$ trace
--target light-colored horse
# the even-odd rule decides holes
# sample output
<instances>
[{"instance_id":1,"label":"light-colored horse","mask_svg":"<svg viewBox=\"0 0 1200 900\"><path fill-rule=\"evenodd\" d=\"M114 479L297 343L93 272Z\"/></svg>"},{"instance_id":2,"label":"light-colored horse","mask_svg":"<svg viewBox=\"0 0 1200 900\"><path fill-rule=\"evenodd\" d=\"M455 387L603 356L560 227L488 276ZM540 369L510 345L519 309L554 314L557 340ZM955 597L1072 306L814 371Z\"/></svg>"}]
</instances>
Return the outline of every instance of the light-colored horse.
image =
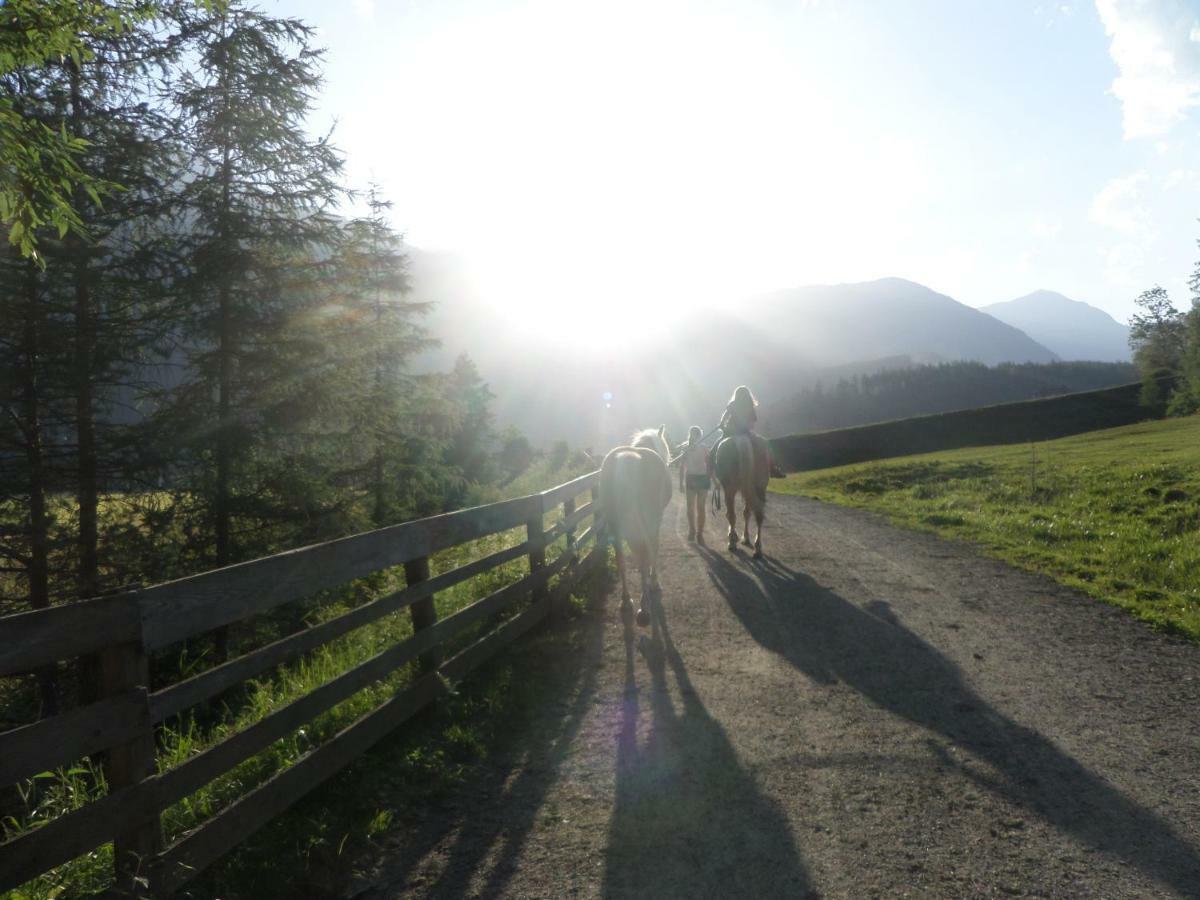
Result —
<instances>
[{"instance_id":1,"label":"light-colored horse","mask_svg":"<svg viewBox=\"0 0 1200 900\"><path fill-rule=\"evenodd\" d=\"M754 542L755 558L762 558L761 533L771 466L769 448L765 439L757 433L731 435L720 441L716 449L715 474L723 490L729 527L728 538L730 551L736 550L738 538L736 526L736 496L741 493L744 503L743 514L744 522L743 543L750 546L750 517L753 513L756 525L756 533Z\"/></svg>"},{"instance_id":2,"label":"light-colored horse","mask_svg":"<svg viewBox=\"0 0 1200 900\"><path fill-rule=\"evenodd\" d=\"M605 529L613 541L621 584L623 609L631 609L622 541L628 545L641 576L641 590L637 620L640 625L648 625L651 620L645 606L648 591L658 589L657 562L661 521L672 494L672 485L667 466L670 456L664 426L658 430L648 429L634 435L630 446L616 447L606 455L601 466L599 480L599 501Z\"/></svg>"}]
</instances>

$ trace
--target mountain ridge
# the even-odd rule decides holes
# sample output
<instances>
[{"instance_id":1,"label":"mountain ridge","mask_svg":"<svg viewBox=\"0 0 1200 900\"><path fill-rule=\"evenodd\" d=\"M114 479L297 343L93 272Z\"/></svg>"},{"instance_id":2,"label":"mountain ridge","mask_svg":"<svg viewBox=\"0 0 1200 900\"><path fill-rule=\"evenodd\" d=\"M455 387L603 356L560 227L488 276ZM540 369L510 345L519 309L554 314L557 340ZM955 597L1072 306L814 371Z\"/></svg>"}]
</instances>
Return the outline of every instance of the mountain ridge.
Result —
<instances>
[{"instance_id":1,"label":"mountain ridge","mask_svg":"<svg viewBox=\"0 0 1200 900\"><path fill-rule=\"evenodd\" d=\"M1129 361L1131 357L1128 341L1129 329L1101 309L1051 290L1041 289L1021 297L980 307L980 311L1021 330L1056 353L1065 360Z\"/></svg>"},{"instance_id":2,"label":"mountain ridge","mask_svg":"<svg viewBox=\"0 0 1200 900\"><path fill-rule=\"evenodd\" d=\"M708 428L716 422L734 386L748 383L763 402L788 398L829 368L848 366L866 371L927 361L977 360L987 364L1055 361L1056 355L1015 328L918 283L896 278L829 286L818 285L770 292L698 314L681 312L677 326L639 345L614 347L607 355L590 352L587 334L578 330L562 339L532 340L522 329L522 313L488 303L452 256L416 251L410 268L414 301L438 301L425 324L442 344L417 361L423 371L447 370L458 353L469 353L497 399L494 406L498 426L516 426L538 445L561 439L599 451L622 441L637 428L665 423L681 438L690 424Z\"/></svg>"}]
</instances>

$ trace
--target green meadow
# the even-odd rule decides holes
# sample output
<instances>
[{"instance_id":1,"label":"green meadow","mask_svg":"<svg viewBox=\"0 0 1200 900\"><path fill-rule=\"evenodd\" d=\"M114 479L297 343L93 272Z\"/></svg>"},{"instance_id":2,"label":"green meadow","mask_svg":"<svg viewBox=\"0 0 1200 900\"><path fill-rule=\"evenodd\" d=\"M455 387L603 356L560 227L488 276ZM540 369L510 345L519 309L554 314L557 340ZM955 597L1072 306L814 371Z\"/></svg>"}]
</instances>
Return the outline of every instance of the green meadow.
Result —
<instances>
[{"instance_id":1,"label":"green meadow","mask_svg":"<svg viewBox=\"0 0 1200 900\"><path fill-rule=\"evenodd\" d=\"M1133 425L1032 444L962 449L801 473L773 483L774 492L805 496L882 513L896 524L978 544L985 553L1079 589L1097 599L1117 605L1157 627L1200 641L1200 415Z\"/></svg>"}]
</instances>

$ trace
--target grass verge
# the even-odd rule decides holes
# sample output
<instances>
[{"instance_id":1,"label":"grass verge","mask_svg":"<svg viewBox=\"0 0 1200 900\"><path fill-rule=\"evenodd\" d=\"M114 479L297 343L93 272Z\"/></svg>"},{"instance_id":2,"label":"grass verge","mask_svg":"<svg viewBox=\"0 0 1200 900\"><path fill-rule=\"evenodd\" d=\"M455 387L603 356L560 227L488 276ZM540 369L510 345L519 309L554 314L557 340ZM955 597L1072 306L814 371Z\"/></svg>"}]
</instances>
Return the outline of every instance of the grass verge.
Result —
<instances>
[{"instance_id":1,"label":"grass verge","mask_svg":"<svg viewBox=\"0 0 1200 900\"><path fill-rule=\"evenodd\" d=\"M1200 642L1200 438L1200 416L1120 427L1036 444L961 449L797 474L771 484L773 490L881 512L896 524L975 543L992 556L1046 576L1125 609L1157 627Z\"/></svg>"}]
</instances>

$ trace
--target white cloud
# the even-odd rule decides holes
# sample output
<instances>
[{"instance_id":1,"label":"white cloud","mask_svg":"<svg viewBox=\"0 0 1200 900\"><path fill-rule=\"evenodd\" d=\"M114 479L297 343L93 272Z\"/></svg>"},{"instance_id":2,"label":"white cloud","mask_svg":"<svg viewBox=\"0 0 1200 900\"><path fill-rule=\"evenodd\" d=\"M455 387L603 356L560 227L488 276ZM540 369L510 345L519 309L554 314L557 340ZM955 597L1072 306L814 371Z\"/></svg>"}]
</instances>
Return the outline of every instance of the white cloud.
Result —
<instances>
[{"instance_id":1,"label":"white cloud","mask_svg":"<svg viewBox=\"0 0 1200 900\"><path fill-rule=\"evenodd\" d=\"M1031 222L1029 228L1030 233L1035 237L1039 239L1049 241L1057 238L1062 231L1063 225L1060 220L1038 217Z\"/></svg>"},{"instance_id":2,"label":"white cloud","mask_svg":"<svg viewBox=\"0 0 1200 900\"><path fill-rule=\"evenodd\" d=\"M1193 169L1177 168L1166 175L1162 182L1164 189L1170 190L1174 189L1193 190L1200 186L1200 173Z\"/></svg>"},{"instance_id":3,"label":"white cloud","mask_svg":"<svg viewBox=\"0 0 1200 900\"><path fill-rule=\"evenodd\" d=\"M358 16L364 19L372 19L375 12L375 0L353 0L353 9Z\"/></svg>"},{"instance_id":4,"label":"white cloud","mask_svg":"<svg viewBox=\"0 0 1200 900\"><path fill-rule=\"evenodd\" d=\"M1200 21L1194 4L1188 0L1095 0L1097 11L1110 39L1110 53L1119 70L1110 90L1122 105L1125 138L1130 139L1164 134L1185 118L1189 110L1200 105Z\"/></svg>"},{"instance_id":5,"label":"white cloud","mask_svg":"<svg viewBox=\"0 0 1200 900\"><path fill-rule=\"evenodd\" d=\"M1149 178L1147 172L1140 170L1130 175L1113 179L1101 189L1093 199L1088 213L1092 221L1127 236L1147 238L1152 234L1149 212L1144 204L1142 186Z\"/></svg>"},{"instance_id":6,"label":"white cloud","mask_svg":"<svg viewBox=\"0 0 1200 900\"><path fill-rule=\"evenodd\" d=\"M1146 261L1146 255L1141 247L1127 242L1111 247L1106 254L1104 273L1105 279L1111 286L1128 289L1144 284L1145 280L1142 271Z\"/></svg>"}]
</instances>

